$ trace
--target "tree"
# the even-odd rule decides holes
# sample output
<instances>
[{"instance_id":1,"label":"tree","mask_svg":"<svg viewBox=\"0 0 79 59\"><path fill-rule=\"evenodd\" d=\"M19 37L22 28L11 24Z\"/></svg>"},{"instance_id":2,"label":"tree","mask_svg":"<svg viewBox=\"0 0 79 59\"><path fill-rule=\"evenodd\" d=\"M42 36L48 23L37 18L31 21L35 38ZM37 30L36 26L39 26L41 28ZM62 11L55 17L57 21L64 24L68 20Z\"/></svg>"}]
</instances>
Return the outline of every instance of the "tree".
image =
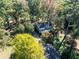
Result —
<instances>
[{"instance_id":1,"label":"tree","mask_svg":"<svg viewBox=\"0 0 79 59\"><path fill-rule=\"evenodd\" d=\"M45 59L43 47L40 43L37 42L37 39L28 34L17 34L14 39L13 42L13 44L15 52L16 55L14 59Z\"/></svg>"},{"instance_id":2,"label":"tree","mask_svg":"<svg viewBox=\"0 0 79 59\"><path fill-rule=\"evenodd\" d=\"M20 24L15 28L15 32L18 33L24 33L25 29L24 25Z\"/></svg>"},{"instance_id":3,"label":"tree","mask_svg":"<svg viewBox=\"0 0 79 59\"><path fill-rule=\"evenodd\" d=\"M25 22L24 24L25 28L25 32L28 33L32 33L34 30L34 26L35 25L31 24L31 22L27 21L29 22Z\"/></svg>"},{"instance_id":4,"label":"tree","mask_svg":"<svg viewBox=\"0 0 79 59\"><path fill-rule=\"evenodd\" d=\"M64 38L61 43L60 46L61 46L63 42L67 41L67 35L69 34L72 38L74 40L78 38L79 36L79 31L78 33L79 28L78 24L79 26L78 22L79 24L79 19L78 21L79 17L78 19L79 13L79 6L78 8L79 4L79 1L77 0L66 0L68 1L64 0L65 4L64 2L64 7L63 11L60 11L58 15L59 18L61 22L60 22L61 24L63 20L64 24L64 30L65 34ZM73 52L69 52L75 48L73 47L72 46L73 43L71 44L70 45L70 51L66 54L70 53L71 53ZM70 59L71 56L72 58L71 54L70 55L68 58L65 58L68 59L69 58ZM69 41L71 41L70 38ZM63 54L65 52L64 50ZM73 58L75 57L74 55ZM68 43L65 44L68 44L69 45ZM65 55L65 57L66 57L66 56Z\"/></svg>"},{"instance_id":5,"label":"tree","mask_svg":"<svg viewBox=\"0 0 79 59\"><path fill-rule=\"evenodd\" d=\"M6 21L9 29L10 26L9 21L13 19L10 18L14 18L15 19L17 24L18 24L21 19L25 19L29 20L30 17L27 10L29 8L24 8L22 4L23 3L20 3L15 0L0 0L0 15L3 19L4 21L5 19L5 23ZM28 6L28 5L27 4L27 6Z\"/></svg>"},{"instance_id":6,"label":"tree","mask_svg":"<svg viewBox=\"0 0 79 59\"><path fill-rule=\"evenodd\" d=\"M65 1L64 8L63 11L60 11L59 15L60 19L63 19L64 22L66 22L66 24L65 25L67 24L67 22L69 23L70 22L70 24L69 24L69 30L70 32L75 32L73 34L77 34L78 32L77 31L79 27L78 27L78 22L79 22L78 20L79 18L78 18L78 15L79 15L78 11L79 12L78 8L79 9L79 7L78 6L79 4L78 3L79 3L78 0L75 1L72 1L72 0L69 1L69 0L68 1ZM70 28L71 28L71 31ZM66 21L67 21L67 22ZM67 26L66 27L67 27Z\"/></svg>"}]
</instances>

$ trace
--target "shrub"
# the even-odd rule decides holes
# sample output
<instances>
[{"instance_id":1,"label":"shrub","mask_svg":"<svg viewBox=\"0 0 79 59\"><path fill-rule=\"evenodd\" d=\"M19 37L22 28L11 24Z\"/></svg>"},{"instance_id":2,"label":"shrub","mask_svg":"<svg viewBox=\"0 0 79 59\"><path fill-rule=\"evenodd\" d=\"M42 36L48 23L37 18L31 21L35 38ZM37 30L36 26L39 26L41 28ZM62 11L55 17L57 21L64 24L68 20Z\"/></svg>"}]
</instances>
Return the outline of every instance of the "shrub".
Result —
<instances>
[{"instance_id":1,"label":"shrub","mask_svg":"<svg viewBox=\"0 0 79 59\"><path fill-rule=\"evenodd\" d=\"M4 28L4 21L0 16L0 28Z\"/></svg>"},{"instance_id":2,"label":"shrub","mask_svg":"<svg viewBox=\"0 0 79 59\"><path fill-rule=\"evenodd\" d=\"M15 52L15 56L16 55L14 59L45 59L44 56L44 52L42 44L39 43L35 40L37 39L28 34L17 34L14 39L13 42Z\"/></svg>"},{"instance_id":3,"label":"shrub","mask_svg":"<svg viewBox=\"0 0 79 59\"><path fill-rule=\"evenodd\" d=\"M0 29L0 48L4 48L5 46L9 44L10 38L10 33L7 31L3 29Z\"/></svg>"},{"instance_id":4,"label":"shrub","mask_svg":"<svg viewBox=\"0 0 79 59\"><path fill-rule=\"evenodd\" d=\"M15 28L16 33L22 33L26 30L25 29L24 25L20 24L16 27L16 30Z\"/></svg>"},{"instance_id":5,"label":"shrub","mask_svg":"<svg viewBox=\"0 0 79 59\"><path fill-rule=\"evenodd\" d=\"M25 32L30 33L32 33L34 29L34 27L32 23L30 22L25 22L24 24L25 28Z\"/></svg>"}]
</instances>

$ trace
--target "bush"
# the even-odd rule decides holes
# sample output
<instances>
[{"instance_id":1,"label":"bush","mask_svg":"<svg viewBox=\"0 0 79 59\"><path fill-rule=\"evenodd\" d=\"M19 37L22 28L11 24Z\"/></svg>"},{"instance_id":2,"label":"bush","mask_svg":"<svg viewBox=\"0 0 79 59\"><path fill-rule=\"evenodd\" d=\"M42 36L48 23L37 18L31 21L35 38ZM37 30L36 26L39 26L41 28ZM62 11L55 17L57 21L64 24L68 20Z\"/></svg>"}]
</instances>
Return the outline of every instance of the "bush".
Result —
<instances>
[{"instance_id":1,"label":"bush","mask_svg":"<svg viewBox=\"0 0 79 59\"><path fill-rule=\"evenodd\" d=\"M7 31L3 29L0 29L0 48L3 48L9 44L10 38L10 33Z\"/></svg>"},{"instance_id":2,"label":"bush","mask_svg":"<svg viewBox=\"0 0 79 59\"><path fill-rule=\"evenodd\" d=\"M24 24L25 28L25 32L30 33L32 33L34 29L34 27L32 23L30 22L25 22Z\"/></svg>"},{"instance_id":3,"label":"bush","mask_svg":"<svg viewBox=\"0 0 79 59\"><path fill-rule=\"evenodd\" d=\"M14 39L13 42L15 52L15 56L16 55L14 59L45 59L44 54L43 46L36 41L36 38L35 38L28 34L17 34Z\"/></svg>"},{"instance_id":4,"label":"bush","mask_svg":"<svg viewBox=\"0 0 79 59\"><path fill-rule=\"evenodd\" d=\"M4 28L4 21L0 16L0 28Z\"/></svg>"},{"instance_id":5,"label":"bush","mask_svg":"<svg viewBox=\"0 0 79 59\"><path fill-rule=\"evenodd\" d=\"M16 33L22 33L26 30L25 29L24 25L20 24L16 27L16 30L15 28Z\"/></svg>"}]
</instances>

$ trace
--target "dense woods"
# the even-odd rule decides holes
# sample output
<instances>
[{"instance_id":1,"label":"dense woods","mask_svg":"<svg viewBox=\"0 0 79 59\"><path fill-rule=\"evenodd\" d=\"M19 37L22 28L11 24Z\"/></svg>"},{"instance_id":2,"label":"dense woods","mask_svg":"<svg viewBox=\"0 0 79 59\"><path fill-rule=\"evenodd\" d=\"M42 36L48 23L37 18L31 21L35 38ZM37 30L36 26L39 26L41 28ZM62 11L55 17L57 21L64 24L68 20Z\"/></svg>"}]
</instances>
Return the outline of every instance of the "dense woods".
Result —
<instances>
[{"instance_id":1,"label":"dense woods","mask_svg":"<svg viewBox=\"0 0 79 59\"><path fill-rule=\"evenodd\" d=\"M77 47L79 42L79 11L79 0L0 0L0 49L5 49L6 46L13 47L15 46L15 52L14 59L45 59L44 48L44 44L49 44L53 46L59 54L61 58L62 59L79 59L79 47ZM39 39L40 37L40 41ZM41 46L40 44L41 42ZM25 53L26 52L28 53Z\"/></svg>"}]
</instances>

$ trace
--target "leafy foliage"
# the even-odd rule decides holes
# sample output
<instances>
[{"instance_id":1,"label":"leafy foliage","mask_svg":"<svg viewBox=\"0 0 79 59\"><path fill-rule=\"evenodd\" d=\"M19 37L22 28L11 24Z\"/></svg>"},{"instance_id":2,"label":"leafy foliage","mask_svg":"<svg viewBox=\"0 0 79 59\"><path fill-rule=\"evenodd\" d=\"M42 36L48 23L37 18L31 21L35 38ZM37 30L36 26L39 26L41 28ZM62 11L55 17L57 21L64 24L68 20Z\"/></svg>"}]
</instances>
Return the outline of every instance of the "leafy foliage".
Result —
<instances>
[{"instance_id":1,"label":"leafy foliage","mask_svg":"<svg viewBox=\"0 0 79 59\"><path fill-rule=\"evenodd\" d=\"M0 16L0 28L4 28L4 21Z\"/></svg>"},{"instance_id":2,"label":"leafy foliage","mask_svg":"<svg viewBox=\"0 0 79 59\"><path fill-rule=\"evenodd\" d=\"M20 24L15 28L15 32L18 33L24 33L25 29L24 25Z\"/></svg>"},{"instance_id":3,"label":"leafy foliage","mask_svg":"<svg viewBox=\"0 0 79 59\"><path fill-rule=\"evenodd\" d=\"M36 41L36 38L35 38L28 34L19 34L17 35L16 35L13 41L15 52L16 54L15 59L44 59L44 53L43 46Z\"/></svg>"},{"instance_id":4,"label":"leafy foliage","mask_svg":"<svg viewBox=\"0 0 79 59\"><path fill-rule=\"evenodd\" d=\"M61 10L59 14L59 18L61 21L64 20L62 21L67 23L64 25L67 26L65 25L70 22L69 27L69 33L70 31L73 35L76 34L77 37L78 31L77 33L79 26L78 28L78 24L79 20L78 22L79 17L78 19L79 12L78 14L79 10L78 11L79 8L79 6L78 8L79 4L78 0L74 1L70 0L64 1L65 3L64 4L64 8L62 12ZM73 31L74 33L72 33ZM61 19L62 19L63 20L61 20ZM66 22L66 21L67 21L68 22ZM65 29L66 29L67 28L65 28Z\"/></svg>"},{"instance_id":5,"label":"leafy foliage","mask_svg":"<svg viewBox=\"0 0 79 59\"><path fill-rule=\"evenodd\" d=\"M46 21L51 21L53 24L54 29L57 29L57 32L61 31L63 30L65 33L65 35L69 34L72 38L79 38L79 1L77 0L26 0L26 2L25 7L23 3L25 2L17 2L20 0L16 1L18 0L0 0L0 29L5 29L7 28L9 29L6 29L11 31L11 29L14 33L14 31L18 33L32 33L34 31L34 27L32 23L31 24L31 20L37 20L37 21L41 20L45 22ZM23 55L21 59L26 58L24 59L31 58L33 58L31 57L35 55L30 54L32 55L28 54L33 52L33 51L30 52L27 47L32 50L30 47L30 44L32 47L31 43L34 42L35 41L28 40L30 41L26 40L26 38L27 40L29 36L31 40L32 39L35 39L33 38L29 35L25 34L20 35L22 34L18 35L15 37L16 41L15 44L16 42L15 47L17 48L16 51L16 56L18 59L22 56L20 55ZM49 43L53 45L56 48L60 46L58 45L62 42L59 42L63 40L64 36L62 37L58 37L58 33L57 33L56 34L54 30L51 30L55 33L51 34L51 35L52 36L48 35L45 36L49 38L46 38L45 43ZM11 36L7 36L6 37L5 32L4 30L2 31L0 31L0 46L3 42L3 46L4 45L7 45L5 44L4 44L5 42L7 43L7 37L8 38ZM64 53L64 51L70 53L69 49L66 50L68 51L64 50L67 48L63 45L68 45L68 44L64 42L67 41L67 36L64 41L62 46L61 46L59 51L61 52L59 53ZM41 47L38 47L39 49L36 49L36 42L35 44L33 43L34 44L33 47L34 49L35 47L34 52L34 53L38 53L37 50L41 49L39 48ZM15 25L13 22L11 23L10 22L11 20L12 22L14 18L15 22ZM70 58L71 59L72 59L74 58L75 59L74 57L73 54ZM12 26L15 28L10 27L10 24L14 25ZM28 43L29 41L29 45L27 44L26 45L26 41ZM25 51L29 52L28 53L27 55ZM41 54L40 52L39 54L35 54L37 55ZM27 56L30 55L29 57L24 57ZM38 57L42 59L41 57L37 56ZM61 39L62 39L62 40L58 40ZM73 58L72 58L71 57L73 56ZM70 40L69 38L68 40ZM20 45L21 43L21 47ZM36 50L35 52L35 48ZM34 57L33 59L35 59ZM66 59L68 59L67 57ZM5 25L7 26L4 26ZM49 36L51 37L48 37Z\"/></svg>"},{"instance_id":6,"label":"leafy foliage","mask_svg":"<svg viewBox=\"0 0 79 59\"><path fill-rule=\"evenodd\" d=\"M24 24L25 28L25 32L28 33L32 33L34 31L34 27L32 23L31 25L31 22L25 22Z\"/></svg>"},{"instance_id":7,"label":"leafy foliage","mask_svg":"<svg viewBox=\"0 0 79 59\"><path fill-rule=\"evenodd\" d=\"M27 10L28 8L25 9L22 4L18 2L15 0L9 0L11 1L7 0L0 0L0 15L5 22L7 22L9 28L9 21L13 19L11 19L9 18L14 18L16 21L17 24L21 19L29 20L30 18L30 17L27 11L29 10Z\"/></svg>"},{"instance_id":8,"label":"leafy foliage","mask_svg":"<svg viewBox=\"0 0 79 59\"><path fill-rule=\"evenodd\" d=\"M5 48L5 45L6 47L9 43L10 39L9 35L10 37L10 33L4 30L5 29L0 29L0 48Z\"/></svg>"}]
</instances>

